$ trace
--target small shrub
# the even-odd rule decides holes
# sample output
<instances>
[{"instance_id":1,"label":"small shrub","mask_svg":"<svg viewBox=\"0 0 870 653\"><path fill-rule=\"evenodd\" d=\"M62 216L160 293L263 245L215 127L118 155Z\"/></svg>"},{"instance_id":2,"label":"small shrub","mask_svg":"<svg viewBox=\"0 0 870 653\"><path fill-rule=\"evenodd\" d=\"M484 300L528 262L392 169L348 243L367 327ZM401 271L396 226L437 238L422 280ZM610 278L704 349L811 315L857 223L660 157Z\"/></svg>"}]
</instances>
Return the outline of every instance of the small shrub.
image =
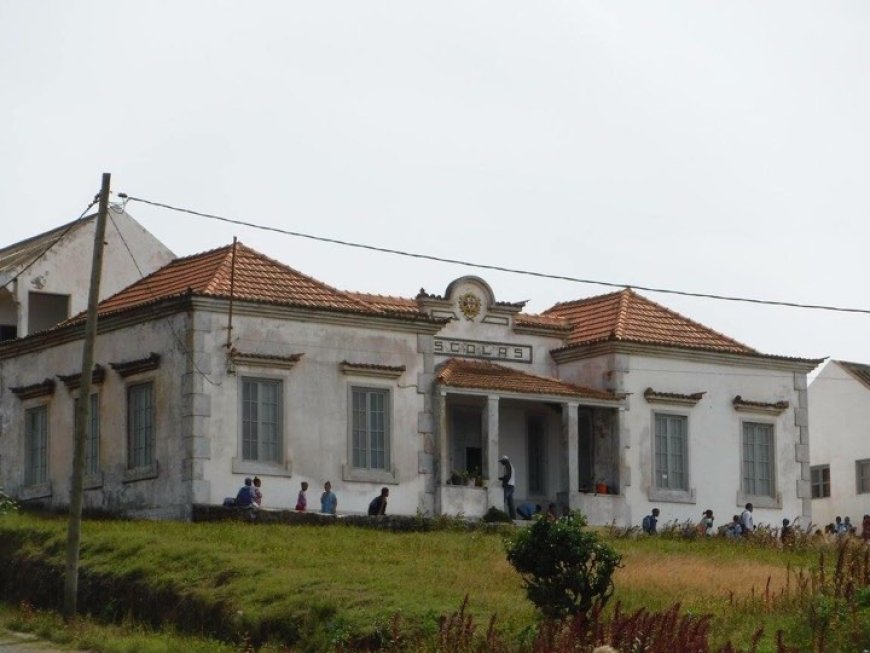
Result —
<instances>
[{"instance_id":1,"label":"small shrub","mask_svg":"<svg viewBox=\"0 0 870 653\"><path fill-rule=\"evenodd\" d=\"M488 509L488 510L482 518L483 521L489 523L513 523L509 515L503 511L493 506Z\"/></svg>"},{"instance_id":2,"label":"small shrub","mask_svg":"<svg viewBox=\"0 0 870 653\"><path fill-rule=\"evenodd\" d=\"M4 492L2 487L0 487L0 515L5 514L9 512L17 510L18 506L16 502Z\"/></svg>"},{"instance_id":3,"label":"small shrub","mask_svg":"<svg viewBox=\"0 0 870 653\"><path fill-rule=\"evenodd\" d=\"M528 528L520 530L506 545L508 560L522 576L528 597L548 618L560 618L570 614L585 614L596 605L603 606L613 593L612 573L621 565L621 555L602 541L596 533L583 530L587 520L580 513L574 512L557 520L538 519Z\"/></svg>"}]
</instances>

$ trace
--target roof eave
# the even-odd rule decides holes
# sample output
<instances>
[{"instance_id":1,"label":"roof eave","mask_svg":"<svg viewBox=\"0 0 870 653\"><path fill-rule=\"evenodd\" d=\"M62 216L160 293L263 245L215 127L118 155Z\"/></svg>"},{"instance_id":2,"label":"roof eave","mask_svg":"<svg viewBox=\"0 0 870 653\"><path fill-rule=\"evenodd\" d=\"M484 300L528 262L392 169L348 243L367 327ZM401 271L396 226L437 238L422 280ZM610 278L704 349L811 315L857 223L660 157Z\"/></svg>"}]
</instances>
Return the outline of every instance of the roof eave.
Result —
<instances>
[{"instance_id":1,"label":"roof eave","mask_svg":"<svg viewBox=\"0 0 870 653\"><path fill-rule=\"evenodd\" d=\"M711 362L721 364L749 366L809 373L827 358L809 359L766 354L755 352L739 352L707 348L632 341L608 338L587 343L579 343L551 350L549 355L559 364L610 353L618 353L659 356L702 362Z\"/></svg>"},{"instance_id":2,"label":"roof eave","mask_svg":"<svg viewBox=\"0 0 870 653\"><path fill-rule=\"evenodd\" d=\"M523 393L514 391L498 390L482 388L451 385L436 383L436 390L440 395L457 394L479 396L483 397L495 395L503 399L516 399L528 401L530 397L542 402L559 403L577 403L584 406L619 408L624 406L623 399L615 398L611 400L599 398L592 398L581 395L569 394L535 393Z\"/></svg>"}]
</instances>

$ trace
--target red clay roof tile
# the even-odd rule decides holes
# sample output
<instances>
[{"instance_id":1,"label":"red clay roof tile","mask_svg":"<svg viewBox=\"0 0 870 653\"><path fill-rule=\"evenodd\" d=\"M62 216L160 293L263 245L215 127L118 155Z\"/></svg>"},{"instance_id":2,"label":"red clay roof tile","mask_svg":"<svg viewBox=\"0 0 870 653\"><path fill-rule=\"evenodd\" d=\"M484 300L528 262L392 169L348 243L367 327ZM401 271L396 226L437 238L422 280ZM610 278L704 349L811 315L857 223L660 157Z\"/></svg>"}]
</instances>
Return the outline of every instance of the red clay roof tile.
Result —
<instances>
[{"instance_id":1,"label":"red clay roof tile","mask_svg":"<svg viewBox=\"0 0 870 653\"><path fill-rule=\"evenodd\" d=\"M233 265L233 246L227 246L185 258L179 258L102 302L99 309L101 314L111 313L160 299L181 295L189 292L201 296L230 298L232 278L232 296L237 300L257 301L315 308L372 314L383 314L387 311L375 304L331 287L239 243L236 247L234 270Z\"/></svg>"},{"instance_id":2,"label":"red clay roof tile","mask_svg":"<svg viewBox=\"0 0 870 653\"><path fill-rule=\"evenodd\" d=\"M437 376L438 383L446 386L473 389L522 393L567 396L606 400L617 400L616 396L609 392L572 384L556 379L531 374L490 362L451 358L443 364Z\"/></svg>"},{"instance_id":3,"label":"red clay roof tile","mask_svg":"<svg viewBox=\"0 0 870 653\"><path fill-rule=\"evenodd\" d=\"M545 311L543 315L568 319L573 328L566 344L570 347L606 341L620 341L653 344L727 352L758 354L755 350L706 326L700 324L638 294L629 288L617 292L576 301L560 303Z\"/></svg>"}]
</instances>

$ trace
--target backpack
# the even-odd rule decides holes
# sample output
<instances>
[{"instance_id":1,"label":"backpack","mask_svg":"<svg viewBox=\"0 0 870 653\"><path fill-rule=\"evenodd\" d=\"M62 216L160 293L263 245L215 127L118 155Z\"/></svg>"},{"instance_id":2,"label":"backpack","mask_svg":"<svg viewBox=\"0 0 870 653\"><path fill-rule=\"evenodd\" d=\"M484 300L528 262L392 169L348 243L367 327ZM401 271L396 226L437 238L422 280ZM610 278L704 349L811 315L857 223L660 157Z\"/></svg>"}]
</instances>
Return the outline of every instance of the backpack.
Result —
<instances>
[{"instance_id":1,"label":"backpack","mask_svg":"<svg viewBox=\"0 0 870 653\"><path fill-rule=\"evenodd\" d=\"M642 530L646 533L651 533L652 529L652 515L648 515L643 518L642 523Z\"/></svg>"}]
</instances>

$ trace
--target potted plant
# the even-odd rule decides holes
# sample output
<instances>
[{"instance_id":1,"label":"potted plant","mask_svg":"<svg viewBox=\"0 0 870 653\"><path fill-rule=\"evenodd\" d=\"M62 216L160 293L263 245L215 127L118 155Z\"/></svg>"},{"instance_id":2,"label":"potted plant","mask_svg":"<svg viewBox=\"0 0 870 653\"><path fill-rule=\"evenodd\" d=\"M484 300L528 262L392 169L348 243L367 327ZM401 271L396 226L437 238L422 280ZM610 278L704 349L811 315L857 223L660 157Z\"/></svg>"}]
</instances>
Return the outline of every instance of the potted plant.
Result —
<instances>
[{"instance_id":1,"label":"potted plant","mask_svg":"<svg viewBox=\"0 0 870 653\"><path fill-rule=\"evenodd\" d=\"M450 481L451 485L466 485L468 481L468 471L463 469L461 470L454 469L451 474Z\"/></svg>"}]
</instances>

